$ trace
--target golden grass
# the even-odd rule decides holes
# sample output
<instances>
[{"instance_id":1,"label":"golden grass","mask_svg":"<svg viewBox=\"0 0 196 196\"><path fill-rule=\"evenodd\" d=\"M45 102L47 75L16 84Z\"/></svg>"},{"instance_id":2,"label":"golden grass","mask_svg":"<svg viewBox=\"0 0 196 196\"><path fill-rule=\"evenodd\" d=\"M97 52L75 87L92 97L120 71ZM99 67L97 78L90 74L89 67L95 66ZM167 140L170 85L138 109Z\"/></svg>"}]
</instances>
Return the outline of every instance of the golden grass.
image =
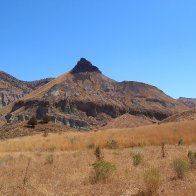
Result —
<instances>
[{"instance_id":1,"label":"golden grass","mask_svg":"<svg viewBox=\"0 0 196 196\"><path fill-rule=\"evenodd\" d=\"M196 189L196 170L189 170L184 179L179 181L175 179L176 175L171 165L171 164L175 158L182 158L186 160L187 152L196 148L196 145L186 146L176 146L166 145L166 158L161 158L161 147L156 147L152 146L148 147L139 147L113 150L103 149L104 159L110 162L116 166L116 170L113 176L105 183L100 183L92 184L89 179L92 169L92 165L96 159L92 150L46 153L42 153L26 152L22 154L18 153L10 153L6 155L0 155L0 159L4 160L0 165L0 195L34 195L45 196L49 195L84 196L98 196L102 195L107 196L111 195L116 196L121 195L125 196L136 195L138 192L145 191L144 175L144 171L151 167L155 167L159 170L161 177L161 184L158 191L158 195L170 196L174 195L183 196L194 196ZM132 161L132 156L139 151L143 156L143 163L137 167L133 166ZM46 161L49 156L53 156L53 162L46 165Z\"/></svg>"},{"instance_id":2,"label":"golden grass","mask_svg":"<svg viewBox=\"0 0 196 196\"><path fill-rule=\"evenodd\" d=\"M94 145L98 145L101 147L107 147L107 142L113 140L117 141L119 147L128 148L128 147L139 146L159 145L163 142L170 144L177 144L181 137L185 142L185 144L191 144L196 143L196 120L191 121L186 121L175 123L169 123L158 125L151 125L135 128L102 130L94 132L66 132L62 134L49 134L46 138L41 135L27 136L27 137L11 139L0 142L0 152L14 152L37 151L52 151L81 150L89 148Z\"/></svg>"}]
</instances>

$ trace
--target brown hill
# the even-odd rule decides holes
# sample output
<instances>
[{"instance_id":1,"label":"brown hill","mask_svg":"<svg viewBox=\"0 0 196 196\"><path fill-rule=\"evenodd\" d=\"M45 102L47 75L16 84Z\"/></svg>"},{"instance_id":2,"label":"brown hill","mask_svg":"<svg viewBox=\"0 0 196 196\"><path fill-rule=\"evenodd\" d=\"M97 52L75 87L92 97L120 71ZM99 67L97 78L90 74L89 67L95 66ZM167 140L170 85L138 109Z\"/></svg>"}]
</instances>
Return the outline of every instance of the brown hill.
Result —
<instances>
[{"instance_id":1,"label":"brown hill","mask_svg":"<svg viewBox=\"0 0 196 196\"><path fill-rule=\"evenodd\" d=\"M155 122L143 115L144 116L136 116L128 114L125 114L112 120L105 126L104 125L103 129L112 129L127 128L131 128L147 125L154 123L155 123Z\"/></svg>"},{"instance_id":2,"label":"brown hill","mask_svg":"<svg viewBox=\"0 0 196 196\"><path fill-rule=\"evenodd\" d=\"M196 99L194 98L185 98L181 97L177 100L182 103L188 107L193 108L195 107L196 109Z\"/></svg>"},{"instance_id":3,"label":"brown hill","mask_svg":"<svg viewBox=\"0 0 196 196\"><path fill-rule=\"evenodd\" d=\"M44 79L36 81L28 82L19 80L12 76L4 72L0 71L0 108L23 97L25 95L29 93L47 83L52 80L51 79L51 78Z\"/></svg>"},{"instance_id":4,"label":"brown hill","mask_svg":"<svg viewBox=\"0 0 196 196\"><path fill-rule=\"evenodd\" d=\"M173 115L169 117L162 121L162 123L172 122L176 122L190 120L196 120L196 109L191 109L193 110L188 110L178 114Z\"/></svg>"},{"instance_id":5,"label":"brown hill","mask_svg":"<svg viewBox=\"0 0 196 196\"><path fill-rule=\"evenodd\" d=\"M91 127L98 127L107 124L110 119L120 116L126 113L133 115L143 115L151 119L162 120L173 114L180 112L188 108L162 92L162 91L155 87L147 84L136 82L130 82L126 81L122 82L117 82L103 75L99 69L91 64L90 62L83 58L82 58L72 70L51 81L38 89L29 94L15 103L7 107L0 111L3 117L2 118L8 122L22 121L27 119L34 114L38 119L42 119L46 114L50 116L51 120L57 123L61 123L72 127L79 128L88 129Z\"/></svg>"}]
</instances>

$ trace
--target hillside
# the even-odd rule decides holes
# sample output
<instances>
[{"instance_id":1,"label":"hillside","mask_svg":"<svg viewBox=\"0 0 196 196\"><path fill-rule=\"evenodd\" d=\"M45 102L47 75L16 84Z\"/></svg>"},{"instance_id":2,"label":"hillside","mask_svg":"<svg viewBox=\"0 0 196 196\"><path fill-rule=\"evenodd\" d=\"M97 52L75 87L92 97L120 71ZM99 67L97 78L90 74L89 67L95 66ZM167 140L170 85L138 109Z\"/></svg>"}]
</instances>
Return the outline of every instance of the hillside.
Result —
<instances>
[{"instance_id":1,"label":"hillside","mask_svg":"<svg viewBox=\"0 0 196 196\"><path fill-rule=\"evenodd\" d=\"M143 115L144 116L136 116L128 114L125 114L123 115L111 120L107 125L102 128L105 129L113 129L128 128L132 128L142 126L149 125L154 123L156 122L149 118L147 118L147 117Z\"/></svg>"},{"instance_id":2,"label":"hillside","mask_svg":"<svg viewBox=\"0 0 196 196\"><path fill-rule=\"evenodd\" d=\"M188 110L178 114L173 115L163 120L161 123L172 122L177 122L181 121L194 120L196 119L196 109L190 109L192 110Z\"/></svg>"},{"instance_id":3,"label":"hillside","mask_svg":"<svg viewBox=\"0 0 196 196\"><path fill-rule=\"evenodd\" d=\"M31 92L45 84L52 80L52 78L48 78L40 80L29 82L19 80L12 76L2 71L0 71L0 108L1 108L6 105L7 105L12 102L16 101L23 97L25 95Z\"/></svg>"},{"instance_id":4,"label":"hillside","mask_svg":"<svg viewBox=\"0 0 196 196\"><path fill-rule=\"evenodd\" d=\"M181 97L177 100L182 103L188 107L192 108L196 107L196 99L192 98L185 98Z\"/></svg>"},{"instance_id":5,"label":"hillside","mask_svg":"<svg viewBox=\"0 0 196 196\"><path fill-rule=\"evenodd\" d=\"M110 120L126 113L133 115L143 115L154 120L162 120L173 114L186 110L188 108L167 95L156 87L143 83L131 81L117 82L103 75L99 69L84 58L82 58L71 71L68 72L49 82L36 90L25 96L18 101L0 111L2 118L8 122L15 122L29 119L34 114L38 119L42 119L46 114L56 123L64 124L76 128L88 129L106 125Z\"/></svg>"}]
</instances>

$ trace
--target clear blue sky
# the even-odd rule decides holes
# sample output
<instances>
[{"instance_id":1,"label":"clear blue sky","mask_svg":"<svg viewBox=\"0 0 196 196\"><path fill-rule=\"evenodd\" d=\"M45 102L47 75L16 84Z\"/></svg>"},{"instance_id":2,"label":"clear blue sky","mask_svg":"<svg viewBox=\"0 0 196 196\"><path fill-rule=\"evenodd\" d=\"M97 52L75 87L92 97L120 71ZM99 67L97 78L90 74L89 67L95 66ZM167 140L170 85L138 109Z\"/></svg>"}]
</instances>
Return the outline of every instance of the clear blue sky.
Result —
<instances>
[{"instance_id":1,"label":"clear blue sky","mask_svg":"<svg viewBox=\"0 0 196 196\"><path fill-rule=\"evenodd\" d=\"M65 72L73 67L80 57L84 57L100 68L104 74L118 81L127 80L139 81L155 85L171 96L176 97L182 96L189 97L196 97L196 0L0 0L0 69L9 73L22 80L33 80L48 77L55 77Z\"/></svg>"}]
</instances>

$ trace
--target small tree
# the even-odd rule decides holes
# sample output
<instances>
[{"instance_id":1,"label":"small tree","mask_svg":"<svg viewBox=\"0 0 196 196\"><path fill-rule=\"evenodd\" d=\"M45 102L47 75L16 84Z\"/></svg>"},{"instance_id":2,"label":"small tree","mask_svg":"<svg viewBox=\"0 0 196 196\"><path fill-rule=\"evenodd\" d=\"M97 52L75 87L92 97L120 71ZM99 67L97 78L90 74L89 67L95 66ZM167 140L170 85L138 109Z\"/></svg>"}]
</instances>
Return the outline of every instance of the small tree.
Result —
<instances>
[{"instance_id":1,"label":"small tree","mask_svg":"<svg viewBox=\"0 0 196 196\"><path fill-rule=\"evenodd\" d=\"M35 125L37 125L37 118L34 116L32 116L29 120L27 124L33 128L35 128Z\"/></svg>"},{"instance_id":2,"label":"small tree","mask_svg":"<svg viewBox=\"0 0 196 196\"><path fill-rule=\"evenodd\" d=\"M45 124L49 123L50 119L51 118L47 115L46 114L43 118L42 122Z\"/></svg>"}]
</instances>

